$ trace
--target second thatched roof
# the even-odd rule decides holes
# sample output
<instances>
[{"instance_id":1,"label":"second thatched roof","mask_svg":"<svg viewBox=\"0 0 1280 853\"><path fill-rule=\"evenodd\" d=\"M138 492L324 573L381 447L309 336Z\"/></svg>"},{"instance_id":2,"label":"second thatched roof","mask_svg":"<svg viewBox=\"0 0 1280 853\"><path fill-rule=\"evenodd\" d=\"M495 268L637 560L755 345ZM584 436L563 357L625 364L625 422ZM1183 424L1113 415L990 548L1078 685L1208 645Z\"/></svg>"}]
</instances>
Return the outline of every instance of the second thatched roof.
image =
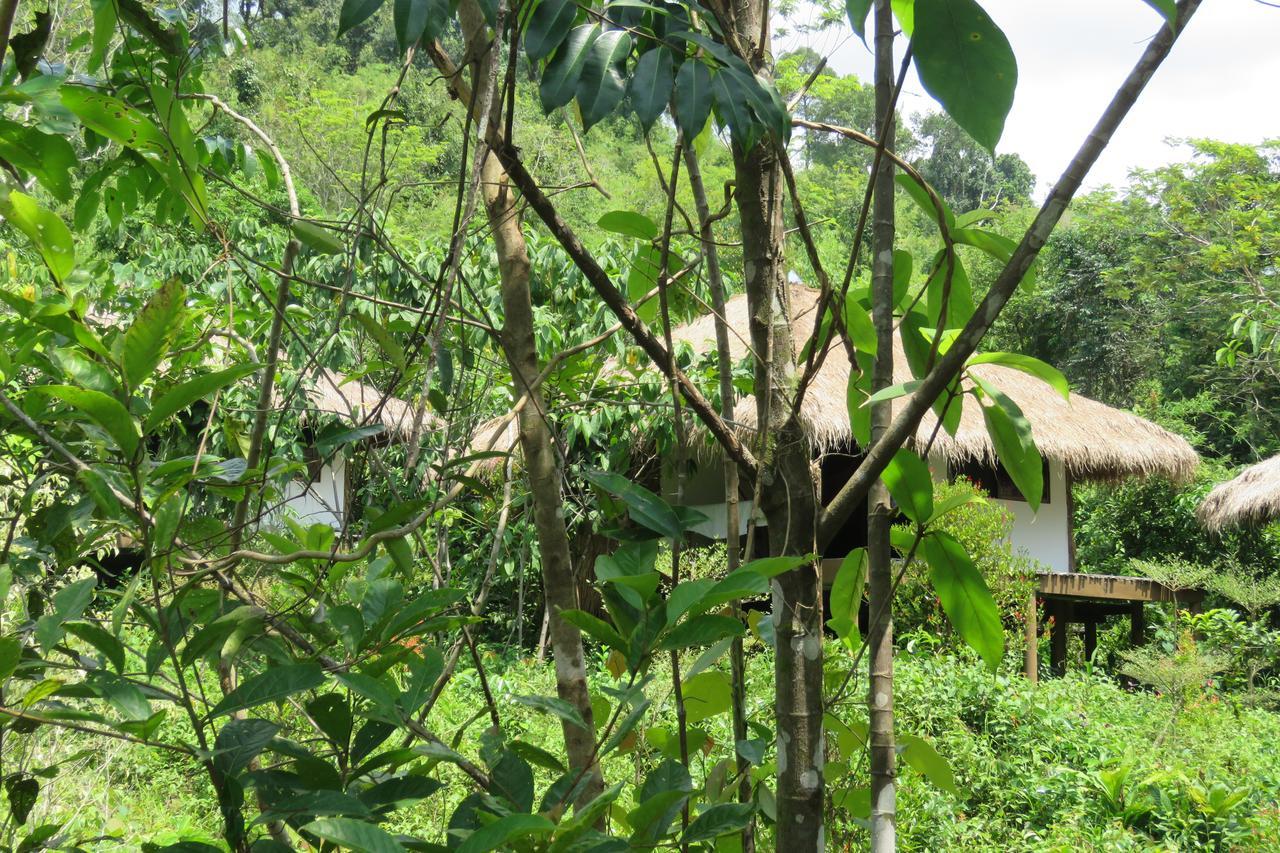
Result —
<instances>
[{"instance_id":1,"label":"second thatched roof","mask_svg":"<svg viewBox=\"0 0 1280 853\"><path fill-rule=\"evenodd\" d=\"M1218 485L1210 492L1197 510L1197 517L1211 531L1237 525L1263 524L1280 517L1280 454L1248 468L1234 478Z\"/></svg>"},{"instance_id":2,"label":"second thatched roof","mask_svg":"<svg viewBox=\"0 0 1280 853\"><path fill-rule=\"evenodd\" d=\"M1021 371L994 364L982 364L970 369L984 381L998 388L1015 401L1031 423L1036 446L1045 458L1062 461L1077 480L1112 480L1127 477L1163 476L1180 482L1189 478L1199 463L1198 456L1185 439L1145 419L1074 393L1066 400L1049 384ZM802 423L819 452L846 447L853 441L846 399L850 365L837 340L804 398L800 414ZM979 405L967 396L955 436L939 429L933 447L951 461L996 460ZM737 295L725 304L731 354L735 362L748 354L749 328L746 295ZM791 288L794 339L799 347L811 334L816 320L818 292L798 285ZM687 342L698 352L714 351L715 318L707 315L673 330L673 338ZM753 432L756 422L755 398L745 397L735 407L735 422L745 433ZM895 348L895 383L912 379L900 341ZM916 442L922 446L934 432L936 420L930 411L917 429ZM894 401L895 413L904 405L906 398Z\"/></svg>"},{"instance_id":3,"label":"second thatched roof","mask_svg":"<svg viewBox=\"0 0 1280 853\"><path fill-rule=\"evenodd\" d=\"M412 405L401 399L383 393L373 387L326 368L321 368L312 372L305 384L306 403L293 406L302 410L300 417L304 419L310 414L333 415L355 427L380 424L386 428L386 435L397 440L407 438L412 432L414 413ZM428 412L423 424L429 428L434 420ZM277 396L277 406L281 402Z\"/></svg>"}]
</instances>

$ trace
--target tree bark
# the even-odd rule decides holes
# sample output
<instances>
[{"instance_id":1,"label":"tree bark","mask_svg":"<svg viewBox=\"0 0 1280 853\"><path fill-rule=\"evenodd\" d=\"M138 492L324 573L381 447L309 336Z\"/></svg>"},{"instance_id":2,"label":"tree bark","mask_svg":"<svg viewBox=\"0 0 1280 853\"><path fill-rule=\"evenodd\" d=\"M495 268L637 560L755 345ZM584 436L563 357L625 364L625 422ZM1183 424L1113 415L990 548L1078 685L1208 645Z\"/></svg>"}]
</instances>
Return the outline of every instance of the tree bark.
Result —
<instances>
[{"instance_id":1,"label":"tree bark","mask_svg":"<svg viewBox=\"0 0 1280 853\"><path fill-rule=\"evenodd\" d=\"M810 441L790 407L796 373L789 293L785 264L784 185L779 156L786 156L778 143L766 139L747 151L735 142L733 151L744 252L744 280L747 293L752 347L759 356L755 368L757 415L763 449L759 463L761 510L767 522L770 552L775 555L801 555L814 553L818 505ZM823 849L823 705L822 594L818 570L812 563L778 577L773 584L773 615L776 637L775 663L777 734L777 848L784 851L811 851ZM743 0L735 5L736 37L755 73L769 74L768 6L759 0Z\"/></svg>"},{"instance_id":2,"label":"tree bark","mask_svg":"<svg viewBox=\"0 0 1280 853\"><path fill-rule=\"evenodd\" d=\"M896 803L893 695L893 584L890 542L892 507L885 483L877 478L868 491L869 624L868 629L869 676L868 695L870 751L871 848L874 853L886 853L896 848ZM875 174L872 239L872 308L877 340L877 352L872 379L873 391L893 385L893 248L895 232L893 167L885 160ZM877 0L875 11L875 69L876 113L881 123L876 135L890 151L894 144L893 90L894 86L893 51L894 25L890 0ZM891 404L887 400L871 407L871 439L873 446L888 429L891 418Z\"/></svg>"},{"instance_id":3,"label":"tree bark","mask_svg":"<svg viewBox=\"0 0 1280 853\"><path fill-rule=\"evenodd\" d=\"M497 256L504 316L501 343L512 374L515 398L529 398L518 414L519 438L529 487L537 536L549 637L556 672L557 694L577 710L588 727L584 729L566 721L561 724L570 768L582 774L585 781L576 802L583 805L603 791L603 777L595 758L595 730L580 630L562 618L562 611L577 608L573 568L563 506L562 479L541 388L534 383L541 371L536 345L530 285L531 264L514 194L498 158L489 152L482 158L481 177L484 205ZM479 58L473 63L472 86L497 84L498 43L486 43L484 22L475 2L464 2L459 11L467 37L467 55ZM429 51L460 101L471 99L447 56L436 44ZM499 115L495 91L493 116ZM478 144L487 144L482 133Z\"/></svg>"}]
</instances>

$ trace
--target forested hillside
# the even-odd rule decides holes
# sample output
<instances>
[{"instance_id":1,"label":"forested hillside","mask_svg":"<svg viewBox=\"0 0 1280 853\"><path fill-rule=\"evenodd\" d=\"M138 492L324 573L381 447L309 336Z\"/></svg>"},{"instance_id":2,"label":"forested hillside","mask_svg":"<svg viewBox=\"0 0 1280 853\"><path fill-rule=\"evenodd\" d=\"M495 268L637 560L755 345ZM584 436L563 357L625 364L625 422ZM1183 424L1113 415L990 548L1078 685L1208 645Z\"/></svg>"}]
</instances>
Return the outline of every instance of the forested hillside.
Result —
<instances>
[{"instance_id":1,"label":"forested hillside","mask_svg":"<svg viewBox=\"0 0 1280 853\"><path fill-rule=\"evenodd\" d=\"M1065 176L1040 175L999 143L1018 70L1004 33L973 0L851 0L827 15L877 58L876 80L838 74L810 48L773 54L769 33L792 12L757 2L334 0L158 5L132 0L0 1L0 250L0 508L0 847L9 850L739 850L1278 849L1280 784L1271 749L1280 730L1280 524L1206 528L1195 512L1212 486L1280 450L1280 141L1181 140L1172 166L1135 165L1126 184L1083 193L1082 178L1200 3L1149 0L1154 38L1134 46L1132 74ZM1064 505L1074 569L1157 582L1145 635L1114 620L1064 640L1068 672L1033 683L1052 641L1035 633L1039 562L1014 544L1015 515L979 482L930 470L972 420L983 434L983 460L1030 511ZM1074 394L1144 417L1201 456L1188 477L1084 475L1038 448L1036 415L983 377L1013 375L1069 402ZM908 112L897 99L910 62L933 99ZM820 394L846 436L806 414ZM801 320L795 287L812 291L814 313ZM848 380L828 388L826 360L840 361ZM699 320L715 333L703 347L687 331Z\"/></svg>"}]
</instances>

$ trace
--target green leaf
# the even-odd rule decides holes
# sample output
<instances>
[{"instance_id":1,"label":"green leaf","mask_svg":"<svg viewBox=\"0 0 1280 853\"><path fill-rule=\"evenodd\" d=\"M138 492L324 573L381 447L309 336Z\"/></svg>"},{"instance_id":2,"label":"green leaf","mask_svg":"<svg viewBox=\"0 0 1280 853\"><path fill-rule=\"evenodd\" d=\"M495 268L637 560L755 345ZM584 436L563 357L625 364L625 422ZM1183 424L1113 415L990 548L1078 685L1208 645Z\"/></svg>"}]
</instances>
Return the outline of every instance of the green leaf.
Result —
<instances>
[{"instance_id":1,"label":"green leaf","mask_svg":"<svg viewBox=\"0 0 1280 853\"><path fill-rule=\"evenodd\" d=\"M923 541L923 550L930 569L931 581L949 620L963 639L978 652L993 673L998 667L1004 653L1004 638L998 608L984 580L960 542L944 531L933 531Z\"/></svg>"},{"instance_id":2,"label":"green leaf","mask_svg":"<svg viewBox=\"0 0 1280 853\"><path fill-rule=\"evenodd\" d=\"M631 36L623 30L606 30L591 45L577 85L576 95L585 131L589 129L614 111L626 93L626 82L623 76L623 66L632 46Z\"/></svg>"},{"instance_id":3,"label":"green leaf","mask_svg":"<svg viewBox=\"0 0 1280 853\"><path fill-rule=\"evenodd\" d=\"M305 246L321 254L340 254L346 251L346 247L341 237L329 229L309 221L295 220L291 226L292 233Z\"/></svg>"},{"instance_id":4,"label":"green leaf","mask_svg":"<svg viewBox=\"0 0 1280 853\"><path fill-rule=\"evenodd\" d=\"M396 702L396 695L392 690L377 679L365 674L353 671L335 674L335 679L353 692L369 701L375 710L380 714L392 720L398 720L398 712Z\"/></svg>"},{"instance_id":5,"label":"green leaf","mask_svg":"<svg viewBox=\"0 0 1280 853\"><path fill-rule=\"evenodd\" d=\"M685 59L676 75L674 105L676 123L688 141L694 139L699 135L706 124L712 108L711 83L711 75L705 65L697 59Z\"/></svg>"},{"instance_id":6,"label":"green leaf","mask_svg":"<svg viewBox=\"0 0 1280 853\"><path fill-rule=\"evenodd\" d=\"M170 278L154 293L132 323L124 335L122 353L122 365L125 378L131 387L138 388L168 353L181 327L182 318L185 311L185 288L177 278Z\"/></svg>"},{"instance_id":7,"label":"green leaf","mask_svg":"<svg viewBox=\"0 0 1280 853\"><path fill-rule=\"evenodd\" d=\"M104 673L97 673L93 680L94 686L105 700L128 721L143 721L148 719L153 712L143 692L134 684L116 676Z\"/></svg>"},{"instance_id":8,"label":"green leaf","mask_svg":"<svg viewBox=\"0 0 1280 853\"><path fill-rule=\"evenodd\" d=\"M1015 353L1001 352L989 352L970 356L965 366L992 363L1015 369L1036 377L1048 384L1066 400L1070 400L1070 388L1066 377L1057 369L1035 357Z\"/></svg>"},{"instance_id":9,"label":"green leaf","mask_svg":"<svg viewBox=\"0 0 1280 853\"><path fill-rule=\"evenodd\" d=\"M569 103L574 97L591 48L600 36L600 27L594 24L585 24L572 29L551 60L542 76L539 88L540 101L545 112L550 112Z\"/></svg>"},{"instance_id":10,"label":"green leaf","mask_svg":"<svg viewBox=\"0 0 1280 853\"><path fill-rule=\"evenodd\" d=\"M95 502L102 516L108 519L120 519L123 514L121 503L106 477L97 468L87 468L76 472L76 478Z\"/></svg>"},{"instance_id":11,"label":"green leaf","mask_svg":"<svg viewBox=\"0 0 1280 853\"><path fill-rule=\"evenodd\" d=\"M873 4L873 0L845 0L846 15L851 28L865 44L867 43L866 34L866 21L870 10Z\"/></svg>"},{"instance_id":12,"label":"green leaf","mask_svg":"<svg viewBox=\"0 0 1280 853\"><path fill-rule=\"evenodd\" d=\"M927 216L930 222L936 222L940 207L949 232L955 228L955 218L946 202L936 194L932 196L918 183L910 176L906 174L899 174L894 180Z\"/></svg>"},{"instance_id":13,"label":"green leaf","mask_svg":"<svg viewBox=\"0 0 1280 853\"><path fill-rule=\"evenodd\" d=\"M560 618L577 627L597 641L609 648L616 649L625 654L627 650L627 644L612 626L598 618L582 610L563 610L559 612Z\"/></svg>"},{"instance_id":14,"label":"green leaf","mask_svg":"<svg viewBox=\"0 0 1280 853\"><path fill-rule=\"evenodd\" d=\"M1175 0L1143 0L1150 6L1160 13L1171 28L1175 26L1177 18L1177 9Z\"/></svg>"},{"instance_id":15,"label":"green leaf","mask_svg":"<svg viewBox=\"0 0 1280 853\"><path fill-rule=\"evenodd\" d=\"M61 88L61 102L88 128L153 160L170 158L171 148L164 134L147 115L118 99L87 87L76 85L66 85Z\"/></svg>"},{"instance_id":16,"label":"green leaf","mask_svg":"<svg viewBox=\"0 0 1280 853\"><path fill-rule=\"evenodd\" d=\"M75 247L70 231L62 220L54 213L40 206L32 197L14 190L8 193L6 201L0 205L0 214L27 237L39 252L50 273L56 281L63 282L75 268Z\"/></svg>"},{"instance_id":17,"label":"green leaf","mask_svg":"<svg viewBox=\"0 0 1280 853\"><path fill-rule=\"evenodd\" d=\"M259 369L260 364L248 363L195 377L169 390L154 403L143 424L143 433L150 433L170 417L180 411L184 410L198 400L202 399Z\"/></svg>"},{"instance_id":18,"label":"green leaf","mask_svg":"<svg viewBox=\"0 0 1280 853\"><path fill-rule=\"evenodd\" d=\"M685 532L679 518L668 503L654 493L616 473L600 471L585 471L582 476L589 482L603 490L622 499L628 506L632 519L649 530L672 539L680 539Z\"/></svg>"},{"instance_id":19,"label":"green leaf","mask_svg":"<svg viewBox=\"0 0 1280 853\"><path fill-rule=\"evenodd\" d=\"M137 452L139 436L131 416L121 403L114 398L100 392L63 385L38 386L32 390L47 394L67 403L103 428L126 455L131 457Z\"/></svg>"},{"instance_id":20,"label":"green leaf","mask_svg":"<svg viewBox=\"0 0 1280 853\"><path fill-rule=\"evenodd\" d=\"M344 0L340 12L336 37L340 37L369 18L381 7L383 0Z\"/></svg>"},{"instance_id":21,"label":"green leaf","mask_svg":"<svg viewBox=\"0 0 1280 853\"><path fill-rule=\"evenodd\" d=\"M750 803L723 803L709 807L692 821L681 837L681 845L709 841L721 836L741 831L749 822L755 807Z\"/></svg>"},{"instance_id":22,"label":"green leaf","mask_svg":"<svg viewBox=\"0 0 1280 853\"><path fill-rule=\"evenodd\" d=\"M538 711L556 716L562 720L584 731L590 730L580 712L570 703L560 698L534 695L514 695L510 698L515 702Z\"/></svg>"},{"instance_id":23,"label":"green leaf","mask_svg":"<svg viewBox=\"0 0 1280 853\"><path fill-rule=\"evenodd\" d=\"M929 742L918 736L909 734L899 734L898 743L902 748L900 753L901 759L940 789L956 796L961 795L956 783L952 769L946 760Z\"/></svg>"},{"instance_id":24,"label":"green leaf","mask_svg":"<svg viewBox=\"0 0 1280 853\"><path fill-rule=\"evenodd\" d=\"M523 45L530 60L537 62L547 56L560 45L568 34L578 11L577 5L571 0L541 0L530 16L523 38Z\"/></svg>"},{"instance_id":25,"label":"green leaf","mask_svg":"<svg viewBox=\"0 0 1280 853\"><path fill-rule=\"evenodd\" d=\"M856 350L872 355L876 355L878 348L878 339L869 311L862 306L859 302L851 297L847 297L845 301L844 319L845 331Z\"/></svg>"},{"instance_id":26,"label":"green leaf","mask_svg":"<svg viewBox=\"0 0 1280 853\"><path fill-rule=\"evenodd\" d=\"M675 62L673 52L659 45L643 54L638 61L629 85L630 103L646 134L662 114L671 99L675 76Z\"/></svg>"},{"instance_id":27,"label":"green leaf","mask_svg":"<svg viewBox=\"0 0 1280 853\"><path fill-rule=\"evenodd\" d=\"M1000 139L1014 96L1018 74L1015 56L1005 35L975 0L915 0L914 29L911 37L917 71L923 87L941 103L948 115L982 146L993 152Z\"/></svg>"},{"instance_id":28,"label":"green leaf","mask_svg":"<svg viewBox=\"0 0 1280 853\"><path fill-rule=\"evenodd\" d=\"M91 645L108 661L113 665L117 673L123 673L126 663L125 649L122 643L110 632L95 624L87 622L72 622L64 626L66 631Z\"/></svg>"},{"instance_id":29,"label":"green leaf","mask_svg":"<svg viewBox=\"0 0 1280 853\"><path fill-rule=\"evenodd\" d=\"M374 341L382 353L396 369L403 372L406 368L406 358L403 348L390 334L383 323L370 316L360 312L352 312L355 318Z\"/></svg>"},{"instance_id":30,"label":"green leaf","mask_svg":"<svg viewBox=\"0 0 1280 853\"><path fill-rule=\"evenodd\" d=\"M431 8L430 0L395 0L393 11L394 24L399 48L402 54L419 41L426 29Z\"/></svg>"},{"instance_id":31,"label":"green leaf","mask_svg":"<svg viewBox=\"0 0 1280 853\"><path fill-rule=\"evenodd\" d=\"M746 563L739 567L738 572L751 572L767 578L772 578L811 563L815 560L811 554L805 556L784 556L760 558Z\"/></svg>"},{"instance_id":32,"label":"green leaf","mask_svg":"<svg viewBox=\"0 0 1280 853\"><path fill-rule=\"evenodd\" d=\"M659 235L659 228L650 218L638 212L626 210L615 210L606 213L598 220L597 225L604 230L647 241L654 240Z\"/></svg>"},{"instance_id":33,"label":"green leaf","mask_svg":"<svg viewBox=\"0 0 1280 853\"><path fill-rule=\"evenodd\" d=\"M731 687L727 676L717 671L708 671L683 680L682 693L686 709L688 723L696 723L729 710L731 705Z\"/></svg>"},{"instance_id":34,"label":"green leaf","mask_svg":"<svg viewBox=\"0 0 1280 853\"><path fill-rule=\"evenodd\" d=\"M215 743L215 751L213 757L214 766L225 775L230 776L245 768L272 740L280 728L277 724L261 719L249 718L247 719L233 719L227 722L218 733Z\"/></svg>"},{"instance_id":35,"label":"green leaf","mask_svg":"<svg viewBox=\"0 0 1280 853\"><path fill-rule=\"evenodd\" d=\"M72 383L87 388L109 394L114 393L117 389L117 383L112 374L100 363L85 356L78 349L62 348L52 352L52 359Z\"/></svg>"},{"instance_id":36,"label":"green leaf","mask_svg":"<svg viewBox=\"0 0 1280 853\"><path fill-rule=\"evenodd\" d=\"M4 683L12 675L21 659L22 646L20 640L13 636L0 637L0 684Z\"/></svg>"},{"instance_id":37,"label":"green leaf","mask_svg":"<svg viewBox=\"0 0 1280 853\"><path fill-rule=\"evenodd\" d=\"M537 814L510 814L474 831L457 849L456 853L485 853L501 849L510 841L517 838L531 839L551 834L557 828L549 819Z\"/></svg>"},{"instance_id":38,"label":"green leaf","mask_svg":"<svg viewBox=\"0 0 1280 853\"><path fill-rule=\"evenodd\" d=\"M693 614L703 613L730 602L748 598L753 598L769 593L769 578L750 569L740 568L717 583L705 594L689 612Z\"/></svg>"},{"instance_id":39,"label":"green leaf","mask_svg":"<svg viewBox=\"0 0 1280 853\"><path fill-rule=\"evenodd\" d=\"M847 554L840 565L830 591L830 603L831 617L827 622L828 627L841 639L850 650L856 649L861 643L858 628L858 618L864 591L867 566L867 553L865 548L857 548Z\"/></svg>"},{"instance_id":40,"label":"green leaf","mask_svg":"<svg viewBox=\"0 0 1280 853\"><path fill-rule=\"evenodd\" d=\"M102 67L111 39L117 30L118 20L114 0L91 0L91 5L93 16L93 27L91 51L86 68L91 75Z\"/></svg>"},{"instance_id":41,"label":"green leaf","mask_svg":"<svg viewBox=\"0 0 1280 853\"><path fill-rule=\"evenodd\" d=\"M994 404L982 406L985 423L997 457L1034 512L1038 510L1043 492L1043 460L1033 440L1031 424L1014 401L1001 391L975 375L970 374L976 384Z\"/></svg>"},{"instance_id":42,"label":"green leaf","mask_svg":"<svg viewBox=\"0 0 1280 853\"><path fill-rule=\"evenodd\" d=\"M746 633L746 629L740 620L732 617L717 615L700 615L689 619L667 633L658 646L663 650L679 650L696 646L706 646L727 637L740 636Z\"/></svg>"},{"instance_id":43,"label":"green leaf","mask_svg":"<svg viewBox=\"0 0 1280 853\"><path fill-rule=\"evenodd\" d=\"M405 849L389 832L374 824L346 817L323 817L303 826L302 830L346 849L363 853L404 853Z\"/></svg>"},{"instance_id":44,"label":"green leaf","mask_svg":"<svg viewBox=\"0 0 1280 853\"><path fill-rule=\"evenodd\" d=\"M627 273L627 297L635 307L637 314L643 322L651 324L656 320L660 303L655 298L643 303L644 298L656 287L661 265L661 249L655 244L648 241L637 246Z\"/></svg>"},{"instance_id":45,"label":"green leaf","mask_svg":"<svg viewBox=\"0 0 1280 853\"><path fill-rule=\"evenodd\" d=\"M933 515L933 481L928 465L914 452L905 448L898 450L883 472L881 477L902 512L912 521L921 525Z\"/></svg>"},{"instance_id":46,"label":"green leaf","mask_svg":"<svg viewBox=\"0 0 1280 853\"><path fill-rule=\"evenodd\" d=\"M861 405L867 407L877 403L886 401L913 394L920 386L923 380L911 380L886 387L869 396Z\"/></svg>"},{"instance_id":47,"label":"green leaf","mask_svg":"<svg viewBox=\"0 0 1280 853\"><path fill-rule=\"evenodd\" d=\"M73 191L70 170L78 164L75 151L64 136L44 133L36 129L0 117L0 156L16 167L31 173L54 198L65 203L71 200Z\"/></svg>"},{"instance_id":48,"label":"green leaf","mask_svg":"<svg viewBox=\"0 0 1280 853\"><path fill-rule=\"evenodd\" d=\"M297 693L317 688L325 681L324 672L317 663L303 663L275 666L242 682L240 686L224 697L209 713L210 719L237 711L280 700Z\"/></svg>"}]
</instances>

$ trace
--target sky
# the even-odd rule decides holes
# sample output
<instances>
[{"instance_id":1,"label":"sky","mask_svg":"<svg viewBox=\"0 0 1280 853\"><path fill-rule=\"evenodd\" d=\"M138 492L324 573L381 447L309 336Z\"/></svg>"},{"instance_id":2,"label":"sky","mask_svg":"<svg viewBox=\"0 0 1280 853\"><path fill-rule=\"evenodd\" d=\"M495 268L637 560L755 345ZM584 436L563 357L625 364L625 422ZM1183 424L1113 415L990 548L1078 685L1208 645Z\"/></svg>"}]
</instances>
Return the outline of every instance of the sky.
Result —
<instances>
[{"instance_id":1,"label":"sky","mask_svg":"<svg viewBox=\"0 0 1280 853\"><path fill-rule=\"evenodd\" d=\"M1205 0L1086 180L1086 188L1123 185L1132 167L1150 168L1185 158L1186 152L1166 143L1169 138L1206 137L1247 144L1280 138L1280 9L1254 0ZM996 153L1017 152L1027 161L1038 178L1037 197L1042 197L1069 161L1163 20L1143 0L981 0L983 6L1008 37L1018 61L1019 75L1014 104ZM777 53L805 44L830 57L829 65L839 72L871 80L872 54L845 26L839 30L781 35L774 47ZM912 73L908 77L899 106L907 114L938 108Z\"/></svg>"}]
</instances>

